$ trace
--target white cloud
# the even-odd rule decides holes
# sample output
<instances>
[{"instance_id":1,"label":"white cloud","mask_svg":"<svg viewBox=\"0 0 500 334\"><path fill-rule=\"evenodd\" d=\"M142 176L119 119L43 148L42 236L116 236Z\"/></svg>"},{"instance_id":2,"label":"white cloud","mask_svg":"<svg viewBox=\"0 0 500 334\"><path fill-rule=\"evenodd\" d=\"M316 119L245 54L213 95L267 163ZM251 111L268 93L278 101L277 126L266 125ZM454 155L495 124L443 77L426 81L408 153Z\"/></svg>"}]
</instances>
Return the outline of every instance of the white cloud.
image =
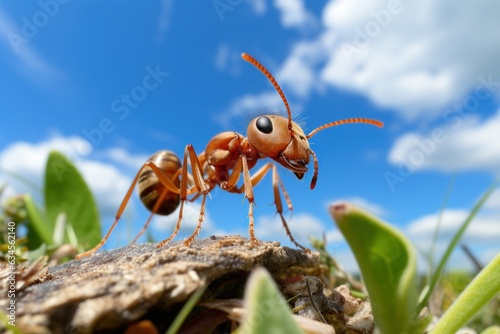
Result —
<instances>
[{"instance_id":1,"label":"white cloud","mask_svg":"<svg viewBox=\"0 0 500 334\"><path fill-rule=\"evenodd\" d=\"M312 14L308 12L305 8L304 2L301 0L274 0L274 6L280 11L281 17L281 23L285 28L296 27L302 28L313 27L316 25L316 21Z\"/></svg>"},{"instance_id":2,"label":"white cloud","mask_svg":"<svg viewBox=\"0 0 500 334\"><path fill-rule=\"evenodd\" d=\"M425 135L415 132L407 133L397 138L388 155L389 162L393 164L406 164L411 170L428 169L440 170L448 172L453 171L479 170L492 172L496 174L500 174L500 144L498 132L500 128L500 109L496 114L480 123L475 117L463 118L458 118L452 123L434 129Z\"/></svg>"},{"instance_id":3,"label":"white cloud","mask_svg":"<svg viewBox=\"0 0 500 334\"><path fill-rule=\"evenodd\" d=\"M264 0L252 0L247 2L252 8L255 14L258 15L263 15L265 12L266 14L267 8L266 1Z\"/></svg>"},{"instance_id":4,"label":"white cloud","mask_svg":"<svg viewBox=\"0 0 500 334\"><path fill-rule=\"evenodd\" d=\"M308 97L311 90L319 85L314 71L314 67L322 55L317 51L322 47L317 45L322 43L320 42L300 42L295 45L289 55L276 75L277 80L281 86L291 90L291 92L299 97L304 98Z\"/></svg>"},{"instance_id":5,"label":"white cloud","mask_svg":"<svg viewBox=\"0 0 500 334\"><path fill-rule=\"evenodd\" d=\"M171 20L173 1L171 0L162 0L161 5L160 15L158 17L158 24L156 36L155 38L157 43L161 44L164 40L169 28L169 24Z\"/></svg>"},{"instance_id":6,"label":"white cloud","mask_svg":"<svg viewBox=\"0 0 500 334\"><path fill-rule=\"evenodd\" d=\"M193 233L197 225L200 214L201 202L189 202L184 204L183 215L180 228L179 235L184 236L188 236ZM155 229L161 232L165 232L165 235L160 238L164 239L168 238L176 226L179 214L180 204L177 209L168 216L164 216L156 215L152 223ZM205 207L205 215L200 233L201 236L207 236L214 233L214 227Z\"/></svg>"},{"instance_id":7,"label":"white cloud","mask_svg":"<svg viewBox=\"0 0 500 334\"><path fill-rule=\"evenodd\" d=\"M356 259L353 253L348 248L347 250L343 249L341 250L335 251L332 255L335 260L342 268L345 272L353 274L359 274L360 272Z\"/></svg>"},{"instance_id":8,"label":"white cloud","mask_svg":"<svg viewBox=\"0 0 500 334\"><path fill-rule=\"evenodd\" d=\"M466 1L442 1L438 2L427 0L415 2L405 1L375 1L369 2L346 0L338 0L329 2L323 13L323 23L331 33L335 35L336 41L322 74L322 79L329 84L347 88L367 96L377 104L390 108L396 108L400 115L408 119L414 119L418 116L434 116L437 111L463 96L477 85L479 76L492 74L494 78L500 78L500 45L491 43L500 27L500 23L494 15L500 8L500 3L494 0L485 1L480 4Z\"/></svg>"},{"instance_id":9,"label":"white cloud","mask_svg":"<svg viewBox=\"0 0 500 334\"><path fill-rule=\"evenodd\" d=\"M486 202L484 206L486 209L495 210L500 210L500 189L496 189L491 195Z\"/></svg>"},{"instance_id":10,"label":"white cloud","mask_svg":"<svg viewBox=\"0 0 500 334\"><path fill-rule=\"evenodd\" d=\"M407 120L437 118L447 106L463 99L485 81L490 81L489 92L500 96L500 45L493 43L500 28L500 22L494 14L500 10L500 3L494 0L484 1L480 4L466 1L400 1L396 0L364 2L360 0L332 0L323 8L322 29L314 32L314 37L303 38L294 45L276 76L280 84L284 85L301 99L307 99L311 90L331 86L356 92L367 97L377 105L387 108ZM282 23L285 27L300 26L313 20L301 1L276 1L275 6L280 10Z\"/></svg>"},{"instance_id":11,"label":"white cloud","mask_svg":"<svg viewBox=\"0 0 500 334\"><path fill-rule=\"evenodd\" d=\"M387 210L380 205L359 196L350 196L352 197L336 198L338 199L329 200L326 207L329 207L331 203L345 202L349 202L378 217L383 217L388 215Z\"/></svg>"},{"instance_id":12,"label":"white cloud","mask_svg":"<svg viewBox=\"0 0 500 334\"><path fill-rule=\"evenodd\" d=\"M132 179L122 174L115 166L95 161L88 160L84 160L79 164L77 166L83 175L94 195L102 216L115 215L125 195L131 184Z\"/></svg>"},{"instance_id":13,"label":"white cloud","mask_svg":"<svg viewBox=\"0 0 500 334\"><path fill-rule=\"evenodd\" d=\"M138 171L141 166L146 162L149 157L146 155L132 155L123 148L114 147L105 151L105 156L109 158L120 165L132 168L133 170Z\"/></svg>"},{"instance_id":14,"label":"white cloud","mask_svg":"<svg viewBox=\"0 0 500 334\"><path fill-rule=\"evenodd\" d=\"M332 243L336 244L340 243L345 244L346 241L344 237L341 232L337 229L333 229L335 230L331 230L326 233L326 239L327 243Z\"/></svg>"},{"instance_id":15,"label":"white cloud","mask_svg":"<svg viewBox=\"0 0 500 334\"><path fill-rule=\"evenodd\" d=\"M300 61L295 58L289 58L285 63L281 70L280 81L282 84L286 82L290 87L296 95L303 97L308 95L310 89L314 82L314 76L311 70Z\"/></svg>"},{"instance_id":16,"label":"white cloud","mask_svg":"<svg viewBox=\"0 0 500 334\"><path fill-rule=\"evenodd\" d=\"M378 217L381 217L386 215L387 213L385 209L381 206L375 203L369 201L363 198L356 196L348 198L347 197L346 201L350 202L360 207L374 215Z\"/></svg>"},{"instance_id":17,"label":"white cloud","mask_svg":"<svg viewBox=\"0 0 500 334\"><path fill-rule=\"evenodd\" d=\"M352 196L350 197L338 198L328 201L327 208L331 203L344 202L349 202L378 217L384 217L388 215L387 210L380 205L376 203L370 201L362 197L356 196Z\"/></svg>"},{"instance_id":18,"label":"white cloud","mask_svg":"<svg viewBox=\"0 0 500 334\"><path fill-rule=\"evenodd\" d=\"M58 150L65 154L78 168L92 191L100 208L102 215L114 215L120 204L133 178L126 176L115 167L111 165L89 159L92 149L90 143L80 137L61 137L57 136L36 144L25 142L15 142L0 152L0 165L4 171L11 171L25 178L42 189L43 177L47 158L51 150ZM4 176L8 183L7 195L33 192L22 183L6 174Z\"/></svg>"},{"instance_id":19,"label":"white cloud","mask_svg":"<svg viewBox=\"0 0 500 334\"><path fill-rule=\"evenodd\" d=\"M469 226L463 237L464 242L479 243L477 244L486 243L497 244L500 239L500 224L498 224L500 217L500 212L493 214L481 214L476 216ZM439 213L432 213L419 218L409 223L406 228L406 233L412 240L416 242L424 249L428 249L438 222ZM461 209L447 209L442 212L439 233L440 238L448 240L453 236L468 216L470 211Z\"/></svg>"},{"instance_id":20,"label":"white cloud","mask_svg":"<svg viewBox=\"0 0 500 334\"><path fill-rule=\"evenodd\" d=\"M490 81L489 93L500 97L500 44L491 42L497 38L500 22L494 14L500 10L500 3L494 0L484 1L480 4L474 2L445 0L437 2L429 0L417 1L379 0L366 3L360 0L331 0L323 9L321 30L314 30L314 37L303 38L293 45L289 54L276 74L279 83L301 99L307 99L312 89L321 90L329 86L350 90L366 97L379 106L386 108L409 121L438 118L443 110L455 102L463 99L485 81ZM275 6L280 10L283 27L303 27L315 21L314 17L306 10L302 1L275 0ZM228 113L227 118L233 117L235 113Z\"/></svg>"},{"instance_id":21,"label":"white cloud","mask_svg":"<svg viewBox=\"0 0 500 334\"><path fill-rule=\"evenodd\" d=\"M224 70L226 67L228 60L229 53L229 49L228 45L224 44L220 44L218 48L215 59L215 65L218 70Z\"/></svg>"},{"instance_id":22,"label":"white cloud","mask_svg":"<svg viewBox=\"0 0 500 334\"><path fill-rule=\"evenodd\" d=\"M47 141L36 144L25 142L14 142L6 148L0 153L0 164L4 170L11 171L23 176L37 185L41 187L42 173L44 169L48 155L51 150L59 150L77 162L86 157L92 150L90 143L78 137L73 136L68 138L58 137L54 137Z\"/></svg>"},{"instance_id":23,"label":"white cloud","mask_svg":"<svg viewBox=\"0 0 500 334\"><path fill-rule=\"evenodd\" d=\"M500 252L500 248L498 242L500 239L500 207L496 207L497 210L488 212L482 211L475 217L468 227L465 233L462 237L461 241L472 249L477 258L484 264L492 260L494 256ZM423 270L427 268L427 261L425 257L431 249L431 245L437 225L439 217L439 212L425 215L410 222L405 229L405 233L409 238L414 246L420 251L419 264L419 268ZM446 209L441 214L441 223L433 254L435 261L442 257L452 238L456 233L469 214L470 210L458 209ZM457 249L448 261L448 267L464 269L472 269L472 264L464 253Z\"/></svg>"},{"instance_id":24,"label":"white cloud","mask_svg":"<svg viewBox=\"0 0 500 334\"><path fill-rule=\"evenodd\" d=\"M218 48L215 57L215 66L217 70L228 72L230 75L235 76L239 74L241 69L242 62L240 54L235 50L226 44L221 44Z\"/></svg>"},{"instance_id":25,"label":"white cloud","mask_svg":"<svg viewBox=\"0 0 500 334\"><path fill-rule=\"evenodd\" d=\"M288 226L293 236L298 243L306 247L309 245L309 237L313 236L319 239L327 230L327 229L321 220L308 213L294 213L291 219L286 214L285 217ZM255 230L258 239L265 240L279 241L285 244L289 244L290 240L278 215L274 216L261 216L257 218ZM335 238L335 235L331 234L329 236Z\"/></svg>"}]
</instances>

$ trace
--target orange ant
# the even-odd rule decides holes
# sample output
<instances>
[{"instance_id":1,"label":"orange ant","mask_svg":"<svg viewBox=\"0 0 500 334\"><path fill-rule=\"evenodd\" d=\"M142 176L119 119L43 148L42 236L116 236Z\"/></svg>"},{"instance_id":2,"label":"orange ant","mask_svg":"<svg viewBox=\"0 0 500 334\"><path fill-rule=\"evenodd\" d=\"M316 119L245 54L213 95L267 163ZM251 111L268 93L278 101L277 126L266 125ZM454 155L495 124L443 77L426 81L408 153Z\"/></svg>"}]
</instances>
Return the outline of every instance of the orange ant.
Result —
<instances>
[{"instance_id":1,"label":"orange ant","mask_svg":"<svg viewBox=\"0 0 500 334\"><path fill-rule=\"evenodd\" d=\"M318 163L316 155L309 146L308 139L323 129L347 123L366 123L380 127L384 124L377 120L362 118L353 118L336 121L322 125L306 135L300 126L292 120L291 111L287 100L279 85L269 71L250 55L243 53L242 58L256 67L268 78L282 99L287 111L287 117L268 115L256 117L248 124L247 137L235 132L227 132L219 133L209 141L204 152L198 155L190 144L185 147L182 164L175 153L168 151L161 151L149 158L136 175L119 208L114 222L105 236L97 246L90 250L77 256L77 259L94 253L104 245L121 216L130 198L136 183L138 183L140 198L151 213L143 228L135 238L134 242L144 233L154 214L167 215L171 213L180 205L177 223L170 237L159 243L157 247L161 247L169 243L179 232L185 202L194 200L202 196L198 223L193 233L183 243L188 247L199 233L205 214L206 197L217 185L222 189L231 193L244 193L249 203L249 234L252 245L258 243L254 229L254 215L253 211L254 197L253 189L271 169L275 206L287 234L293 243L305 251L310 251L295 241L284 218L280 187L289 209L293 209L291 201L277 172L275 163L268 162L251 176L250 171L260 159L270 158L293 172L300 180L308 170L311 155L313 159L314 172L310 185L311 191L315 187L318 174ZM237 183L242 175L244 183L238 187ZM191 166L191 173L188 172L188 159Z\"/></svg>"}]
</instances>

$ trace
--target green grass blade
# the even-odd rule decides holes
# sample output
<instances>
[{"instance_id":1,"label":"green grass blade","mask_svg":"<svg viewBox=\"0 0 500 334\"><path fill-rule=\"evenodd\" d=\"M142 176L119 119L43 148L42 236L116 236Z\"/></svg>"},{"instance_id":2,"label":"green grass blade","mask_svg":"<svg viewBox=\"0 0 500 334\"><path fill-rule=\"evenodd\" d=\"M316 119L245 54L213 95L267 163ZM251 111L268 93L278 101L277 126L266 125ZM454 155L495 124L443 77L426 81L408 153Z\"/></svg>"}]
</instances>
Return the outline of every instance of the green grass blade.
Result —
<instances>
[{"instance_id":1,"label":"green grass blade","mask_svg":"<svg viewBox=\"0 0 500 334\"><path fill-rule=\"evenodd\" d=\"M427 253L429 263L428 280L429 281L431 280L433 272L435 268L435 261L434 259L436 246L441 226L443 213L446 207L452 192L452 190L456 180L456 173L454 173L452 178L449 183L446 193L440 208L436 225L433 235L430 250L428 255Z\"/></svg>"},{"instance_id":2,"label":"green grass blade","mask_svg":"<svg viewBox=\"0 0 500 334\"><path fill-rule=\"evenodd\" d=\"M449 308L441 318L432 331L432 333L441 334L454 333L464 325L485 305L500 292L500 253L478 274L464 291L460 295Z\"/></svg>"},{"instance_id":3,"label":"green grass blade","mask_svg":"<svg viewBox=\"0 0 500 334\"><path fill-rule=\"evenodd\" d=\"M30 195L24 195L23 197L25 208L26 206L27 217L29 222L27 225L27 243L28 249L33 250L37 249L44 243L48 245L53 244L52 236L54 227L48 219L44 215L32 199Z\"/></svg>"},{"instance_id":4,"label":"green grass blade","mask_svg":"<svg viewBox=\"0 0 500 334\"><path fill-rule=\"evenodd\" d=\"M256 268L249 277L245 292L245 306L248 312L244 322L240 326L238 333L245 334L258 334L262 333L285 334L301 334L303 332L292 317L292 313L287 303L279 291L276 285L267 271L263 268Z\"/></svg>"},{"instance_id":5,"label":"green grass blade","mask_svg":"<svg viewBox=\"0 0 500 334\"><path fill-rule=\"evenodd\" d=\"M45 175L45 202L48 219L54 224L59 214L66 213L67 224L71 225L79 239L79 243L87 249L99 243L101 239L101 231L98 210L93 196L87 184L72 162L62 154L60 152L52 151L49 156L47 163ZM64 239L65 244L70 242L67 234Z\"/></svg>"},{"instance_id":6,"label":"green grass blade","mask_svg":"<svg viewBox=\"0 0 500 334\"><path fill-rule=\"evenodd\" d=\"M416 258L415 253L410 243L404 235L386 223L381 221L349 203L340 203L330 206L330 212L347 241L357 260L371 303L376 324L380 332L386 334L415 333L423 324L415 322L415 310L417 303L416 276Z\"/></svg>"},{"instance_id":7,"label":"green grass blade","mask_svg":"<svg viewBox=\"0 0 500 334\"><path fill-rule=\"evenodd\" d=\"M417 311L420 312L427 304L430 297L449 258L454 250L458 244L462 236L470 223L487 200L493 192L498 186L498 182L494 182L481 197L477 203L474 206L469 215L459 229L451 241L439 263L433 276L430 283L429 288L419 304Z\"/></svg>"},{"instance_id":8,"label":"green grass blade","mask_svg":"<svg viewBox=\"0 0 500 334\"><path fill-rule=\"evenodd\" d=\"M205 290L206 290L206 286L198 289L193 294L189 299L184 305L181 310L176 317L174 321L170 326L166 333L167 334L174 334L178 332L184 322L187 318L194 307L202 296Z\"/></svg>"}]
</instances>

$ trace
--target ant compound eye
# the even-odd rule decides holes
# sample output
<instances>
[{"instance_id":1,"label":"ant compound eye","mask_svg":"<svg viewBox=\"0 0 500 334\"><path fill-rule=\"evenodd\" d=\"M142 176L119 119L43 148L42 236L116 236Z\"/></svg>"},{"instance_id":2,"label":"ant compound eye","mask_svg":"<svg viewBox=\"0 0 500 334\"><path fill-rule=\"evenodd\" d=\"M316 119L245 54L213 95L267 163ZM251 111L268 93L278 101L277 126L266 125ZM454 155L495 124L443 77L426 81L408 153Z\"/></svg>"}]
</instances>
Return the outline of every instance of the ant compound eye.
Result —
<instances>
[{"instance_id":1,"label":"ant compound eye","mask_svg":"<svg viewBox=\"0 0 500 334\"><path fill-rule=\"evenodd\" d=\"M272 132L273 130L273 125L271 120L267 117L263 116L264 117L259 117L256 121L256 126L259 131L263 133L268 134Z\"/></svg>"}]
</instances>

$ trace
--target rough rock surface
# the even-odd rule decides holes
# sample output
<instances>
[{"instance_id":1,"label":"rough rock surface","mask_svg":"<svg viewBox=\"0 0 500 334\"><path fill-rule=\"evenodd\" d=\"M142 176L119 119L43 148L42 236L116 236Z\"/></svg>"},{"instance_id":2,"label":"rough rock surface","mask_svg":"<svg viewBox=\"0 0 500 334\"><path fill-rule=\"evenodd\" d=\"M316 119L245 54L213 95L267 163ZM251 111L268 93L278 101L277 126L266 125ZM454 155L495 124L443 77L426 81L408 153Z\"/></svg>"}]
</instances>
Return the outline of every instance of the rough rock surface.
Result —
<instances>
[{"instance_id":1,"label":"rough rock surface","mask_svg":"<svg viewBox=\"0 0 500 334\"><path fill-rule=\"evenodd\" d=\"M277 243L261 242L257 247L251 247L249 240L238 236L224 236L197 240L188 248L178 242L160 249L151 244L136 244L45 269L41 268L28 280L23 281L22 272L18 276L18 282L16 326L26 333L64 333L123 332L129 325L148 318L162 333L170 325L181 306L199 287L209 286L203 298L240 298L247 276L255 266L264 266L276 280L291 275L320 275L320 267L317 255L281 246ZM0 307L7 306L5 296L0 296Z\"/></svg>"}]
</instances>

